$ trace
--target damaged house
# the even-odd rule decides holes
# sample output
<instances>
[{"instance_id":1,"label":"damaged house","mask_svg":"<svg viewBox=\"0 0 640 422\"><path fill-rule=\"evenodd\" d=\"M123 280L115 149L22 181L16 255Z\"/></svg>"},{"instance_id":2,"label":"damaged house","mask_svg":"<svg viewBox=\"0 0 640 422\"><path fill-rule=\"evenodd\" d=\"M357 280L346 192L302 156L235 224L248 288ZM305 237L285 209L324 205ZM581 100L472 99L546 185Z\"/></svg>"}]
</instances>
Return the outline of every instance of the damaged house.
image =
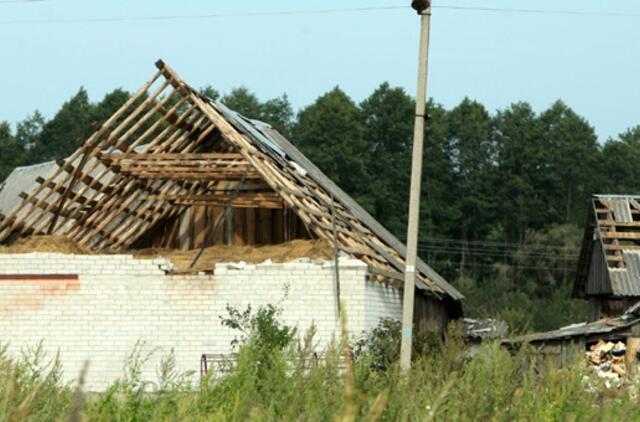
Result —
<instances>
[{"instance_id":1,"label":"damaged house","mask_svg":"<svg viewBox=\"0 0 640 422\"><path fill-rule=\"evenodd\" d=\"M352 336L372 329L383 316L400 319L405 246L339 188L289 142L267 124L247 118L199 94L160 60L156 74L68 158L15 170L0 187L0 273L0 341L9 343L10 353L43 340L46 351L59 352L67 379L75 378L86 360L90 361L86 388L100 390L122 374L123 360L140 340L158 356L172 350L180 370L198 370L202 353L227 353L235 333L219 324L228 304L242 310L248 305L281 304L283 320L303 331L314 324L319 348L331 342L340 327L339 312L344 309ZM416 328L442 329L450 320L461 317L461 294L421 260L417 266L415 317ZM144 366L145 375L154 378L157 359ZM36 244L42 234L52 245L43 249ZM68 245L67 253L55 252Z\"/></svg>"},{"instance_id":2,"label":"damaged house","mask_svg":"<svg viewBox=\"0 0 640 422\"><path fill-rule=\"evenodd\" d=\"M618 386L627 374L639 374L640 342L640 196L626 195L593 195L584 233L572 297L589 300L587 320L548 332L526 335L502 341L508 347L514 347L526 342L534 346L539 355L552 361L560 367L572 361L574 353L586 353L587 361L597 375L612 386Z\"/></svg>"},{"instance_id":3,"label":"damaged house","mask_svg":"<svg viewBox=\"0 0 640 422\"><path fill-rule=\"evenodd\" d=\"M626 309L640 300L640 196L602 195L593 195L592 205L583 238L573 296L589 300L589 310L588 321L595 321L603 317L614 317L623 314Z\"/></svg>"}]
</instances>

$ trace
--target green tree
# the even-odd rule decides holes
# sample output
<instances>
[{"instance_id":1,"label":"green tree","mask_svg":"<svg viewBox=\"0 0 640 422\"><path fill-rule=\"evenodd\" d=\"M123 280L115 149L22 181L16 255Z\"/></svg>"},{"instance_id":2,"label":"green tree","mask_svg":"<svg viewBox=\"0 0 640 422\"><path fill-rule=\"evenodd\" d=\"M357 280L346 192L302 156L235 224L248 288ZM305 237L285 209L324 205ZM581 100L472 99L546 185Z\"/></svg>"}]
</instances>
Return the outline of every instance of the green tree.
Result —
<instances>
[{"instance_id":1,"label":"green tree","mask_svg":"<svg viewBox=\"0 0 640 422\"><path fill-rule=\"evenodd\" d=\"M220 95L219 91L214 88L210 85L206 85L200 89L199 92L202 95L209 98L210 99L215 101L219 99Z\"/></svg>"},{"instance_id":2,"label":"green tree","mask_svg":"<svg viewBox=\"0 0 640 422\"><path fill-rule=\"evenodd\" d=\"M17 142L24 151L27 151L33 148L41 135L45 120L41 113L36 110L33 114L17 124L16 133L15 137Z\"/></svg>"},{"instance_id":3,"label":"green tree","mask_svg":"<svg viewBox=\"0 0 640 422\"><path fill-rule=\"evenodd\" d=\"M457 225L460 217L455 205L454 176L454 165L452 159L452 150L450 140L448 136L448 114L445 108L431 100L427 106L429 118L426 127L423 156L421 217L420 226L420 239L425 239L434 236L448 236L452 228Z\"/></svg>"},{"instance_id":4,"label":"green tree","mask_svg":"<svg viewBox=\"0 0 640 422\"><path fill-rule=\"evenodd\" d=\"M640 190L640 167L636 164L640 158L640 126L636 126L620 134L617 139L609 139L604 146L601 155L601 159L603 168L604 182L597 188L603 192L614 194L623 194L638 193Z\"/></svg>"},{"instance_id":5,"label":"green tree","mask_svg":"<svg viewBox=\"0 0 640 422\"><path fill-rule=\"evenodd\" d=\"M101 124L114 114L131 96L130 93L120 88L118 88L106 94L102 100L96 104L90 106L90 111L89 124Z\"/></svg>"},{"instance_id":6,"label":"green tree","mask_svg":"<svg viewBox=\"0 0 640 422\"><path fill-rule=\"evenodd\" d=\"M594 130L585 119L579 116L563 102L557 100L551 107L540 115L540 120L542 127L542 136L549 163L545 167L550 179L549 185L543 188L547 190L541 194L548 196L546 200L554 213L548 217L552 221L583 224L588 206L588 199L594 192L600 172L598 168L600 161L596 134Z\"/></svg>"},{"instance_id":7,"label":"green tree","mask_svg":"<svg viewBox=\"0 0 640 422\"><path fill-rule=\"evenodd\" d=\"M63 104L61 108L51 120L44 124L41 134L31 151L31 158L35 161L45 161L67 156L74 151L90 132L92 120L92 108L89 102L88 95L85 89L81 88L71 99Z\"/></svg>"},{"instance_id":8,"label":"green tree","mask_svg":"<svg viewBox=\"0 0 640 422\"><path fill-rule=\"evenodd\" d=\"M367 165L370 161L364 140L364 127L360 110L356 105L341 89L337 87L318 98L314 103L301 111L298 116L298 121L293 131L293 138L302 151L326 174L343 189L355 197L364 206L371 209L371 200L367 196L369 179L367 171Z\"/></svg>"},{"instance_id":9,"label":"green tree","mask_svg":"<svg viewBox=\"0 0 640 422\"><path fill-rule=\"evenodd\" d=\"M523 242L527 228L541 228L550 221L549 204L546 200L544 189L550 189L551 182L548 173L548 155L552 154L544 145L540 121L528 103L517 103L511 105L508 109L498 112L494 119L494 131L493 135L496 145L496 153L497 167L494 203L499 204L500 222L509 241Z\"/></svg>"},{"instance_id":10,"label":"green tree","mask_svg":"<svg viewBox=\"0 0 640 422\"><path fill-rule=\"evenodd\" d=\"M376 176L371 178L368 195L372 202L372 211L380 222L387 228L401 238L406 235L406 223L410 173L413 126L414 100L401 88L394 88L385 82L378 87L360 106L364 120L364 138L369 156L368 168L370 173Z\"/></svg>"},{"instance_id":11,"label":"green tree","mask_svg":"<svg viewBox=\"0 0 640 422\"><path fill-rule=\"evenodd\" d=\"M467 260L466 254L468 246L467 241L476 241L486 236L492 229L495 219L495 204L492 200L495 186L495 147L492 137L492 124L491 117L485 108L479 103L465 98L460 104L448 113L448 131L449 141L451 145L454 177L452 189L455 193L456 214L459 218L459 224L453 227L449 235L462 241L461 246L460 267L462 271Z\"/></svg>"},{"instance_id":12,"label":"green tree","mask_svg":"<svg viewBox=\"0 0 640 422\"><path fill-rule=\"evenodd\" d=\"M7 122L0 122L0 181L3 181L11 172L16 166L20 165L23 159L24 150L12 134L10 126Z\"/></svg>"},{"instance_id":13,"label":"green tree","mask_svg":"<svg viewBox=\"0 0 640 422\"><path fill-rule=\"evenodd\" d=\"M284 95L262 102L257 98L257 96L245 87L240 87L234 89L229 93L222 97L221 101L228 107L240 113L249 118L263 121L271 125L286 137L290 135L291 126L294 115L292 107L286 95Z\"/></svg>"}]
</instances>

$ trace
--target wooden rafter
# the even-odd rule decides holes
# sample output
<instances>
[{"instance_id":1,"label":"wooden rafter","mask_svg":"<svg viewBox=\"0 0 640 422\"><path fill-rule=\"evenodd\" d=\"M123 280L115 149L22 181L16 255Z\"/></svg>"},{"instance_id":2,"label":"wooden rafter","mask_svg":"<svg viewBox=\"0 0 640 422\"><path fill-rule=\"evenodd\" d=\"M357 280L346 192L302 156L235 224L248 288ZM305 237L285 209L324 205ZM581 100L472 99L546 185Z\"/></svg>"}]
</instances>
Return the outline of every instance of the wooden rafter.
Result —
<instances>
[{"instance_id":1,"label":"wooden rafter","mask_svg":"<svg viewBox=\"0 0 640 422\"><path fill-rule=\"evenodd\" d=\"M126 249L159 222L179 215L188 208L197 205L228 207L231 200L234 208L285 209L295 214L315 237L338 242L341 250L365 261L379 275L399 280L404 269L404 259L397 247L381 237L346 203L332 199L333 192L294 165L291 158L275 152L230 121L220 108L191 88L169 67L159 61L157 74L149 81L68 159L59 161L59 167L50 177L40 180L37 188L25 195L21 204L0 221L0 242L11 236L42 232L48 225L82 245L98 249ZM423 271L417 275L435 295L442 294L446 291ZM51 214L56 210L64 221L51 225ZM86 163L78 163L81 157L86 157ZM241 179L245 186L238 186Z\"/></svg>"}]
</instances>

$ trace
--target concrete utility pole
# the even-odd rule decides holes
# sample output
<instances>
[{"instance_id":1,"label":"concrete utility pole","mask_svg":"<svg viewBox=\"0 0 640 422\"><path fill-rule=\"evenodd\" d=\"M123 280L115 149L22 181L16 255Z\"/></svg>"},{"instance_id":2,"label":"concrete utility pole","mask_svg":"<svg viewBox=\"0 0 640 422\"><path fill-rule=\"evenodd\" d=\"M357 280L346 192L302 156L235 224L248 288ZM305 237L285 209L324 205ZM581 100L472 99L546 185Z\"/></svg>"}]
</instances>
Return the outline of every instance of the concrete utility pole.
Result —
<instances>
[{"instance_id":1,"label":"concrete utility pole","mask_svg":"<svg viewBox=\"0 0 640 422\"><path fill-rule=\"evenodd\" d=\"M422 168L422 160L425 122L427 117L426 110L427 68L429 40L431 7L429 0L413 0L411 5L421 17L421 26L419 56L418 81L416 100L413 147L409 207L409 213L407 237L407 252L405 265L403 307L402 334L400 357L400 365L402 370L410 369L411 363L415 284L416 276L417 244L419 220L419 214Z\"/></svg>"}]
</instances>

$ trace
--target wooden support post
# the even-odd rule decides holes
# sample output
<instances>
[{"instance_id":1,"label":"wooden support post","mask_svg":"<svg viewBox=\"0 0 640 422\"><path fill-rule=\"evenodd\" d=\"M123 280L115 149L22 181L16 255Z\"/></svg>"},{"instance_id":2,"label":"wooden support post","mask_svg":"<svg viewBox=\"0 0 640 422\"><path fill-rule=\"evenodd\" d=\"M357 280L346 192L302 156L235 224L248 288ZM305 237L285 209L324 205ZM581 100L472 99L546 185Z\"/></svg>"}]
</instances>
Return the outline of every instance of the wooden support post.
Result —
<instances>
[{"instance_id":1,"label":"wooden support post","mask_svg":"<svg viewBox=\"0 0 640 422\"><path fill-rule=\"evenodd\" d=\"M225 213L225 217L224 245L233 245L233 233L234 229L233 218L233 209L231 208Z\"/></svg>"},{"instance_id":2,"label":"wooden support post","mask_svg":"<svg viewBox=\"0 0 640 422\"><path fill-rule=\"evenodd\" d=\"M47 234L50 235L54 233L58 219L61 214L67 200L70 194L73 190L77 182L80 177L86 163L89 157L91 151L85 150L83 154L80 162L78 166L76 167L71 180L69 184L59 200L59 203L49 226Z\"/></svg>"},{"instance_id":3,"label":"wooden support post","mask_svg":"<svg viewBox=\"0 0 640 422\"><path fill-rule=\"evenodd\" d=\"M334 197L331 193L331 210L332 232L333 237L334 257L334 271L336 299L336 308L338 319L339 320L341 315L341 311L340 284L339 261L339 245L337 237Z\"/></svg>"},{"instance_id":4,"label":"wooden support post","mask_svg":"<svg viewBox=\"0 0 640 422\"><path fill-rule=\"evenodd\" d=\"M229 213L234 201L245 181L246 174L245 174L229 199L222 212L218 217L212 227L200 249L198 253L192 262L190 268L194 267L204 252L206 248L210 245L215 237L218 228Z\"/></svg>"},{"instance_id":5,"label":"wooden support post","mask_svg":"<svg viewBox=\"0 0 640 422\"><path fill-rule=\"evenodd\" d=\"M246 209L246 245L256 245L256 215L257 209Z\"/></svg>"},{"instance_id":6,"label":"wooden support post","mask_svg":"<svg viewBox=\"0 0 640 422\"><path fill-rule=\"evenodd\" d=\"M638 355L640 352L640 323L631 327L631 335L627 338L625 359L625 363L627 374L631 377L636 377L638 373Z\"/></svg>"},{"instance_id":7,"label":"wooden support post","mask_svg":"<svg viewBox=\"0 0 640 422\"><path fill-rule=\"evenodd\" d=\"M192 218L193 213L192 208L188 208L179 218L179 225L177 242L177 248L181 250L188 250L190 246L189 243L189 235Z\"/></svg>"}]
</instances>

